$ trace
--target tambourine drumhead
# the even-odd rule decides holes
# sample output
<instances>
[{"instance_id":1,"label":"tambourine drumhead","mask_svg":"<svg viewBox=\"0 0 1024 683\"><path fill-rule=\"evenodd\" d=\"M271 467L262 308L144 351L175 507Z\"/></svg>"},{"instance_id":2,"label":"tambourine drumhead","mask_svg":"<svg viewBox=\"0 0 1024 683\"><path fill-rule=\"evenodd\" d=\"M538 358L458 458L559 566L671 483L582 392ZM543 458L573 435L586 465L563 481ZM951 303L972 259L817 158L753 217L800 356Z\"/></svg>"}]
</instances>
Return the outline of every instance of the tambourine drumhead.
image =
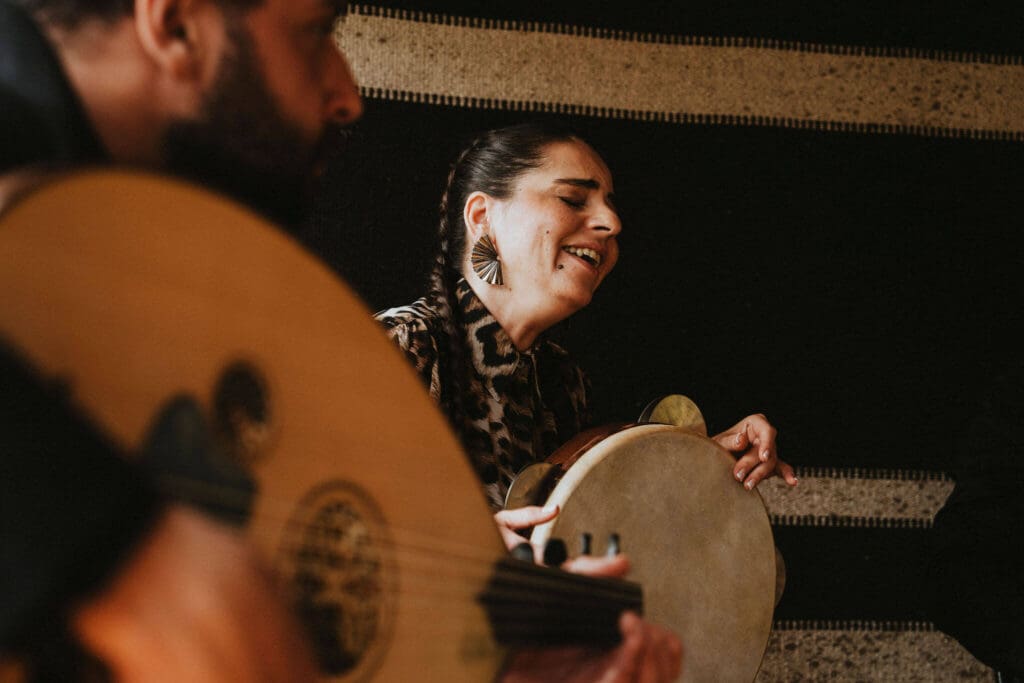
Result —
<instances>
[{"instance_id":1,"label":"tambourine drumhead","mask_svg":"<svg viewBox=\"0 0 1024 683\"><path fill-rule=\"evenodd\" d=\"M589 450L567 471L546 502L562 506L557 519L535 529L530 541L543 544L550 538L564 539L572 556L582 551L581 533L592 534L592 555L604 554L610 533L618 534L623 551L631 558L632 570L628 578L643 585L645 616L676 631L684 645L682 681L693 682L754 681L770 634L775 594L775 547L766 510L758 493L744 490L732 477L733 458L712 440L674 426L646 424L615 433Z\"/></svg>"}]
</instances>

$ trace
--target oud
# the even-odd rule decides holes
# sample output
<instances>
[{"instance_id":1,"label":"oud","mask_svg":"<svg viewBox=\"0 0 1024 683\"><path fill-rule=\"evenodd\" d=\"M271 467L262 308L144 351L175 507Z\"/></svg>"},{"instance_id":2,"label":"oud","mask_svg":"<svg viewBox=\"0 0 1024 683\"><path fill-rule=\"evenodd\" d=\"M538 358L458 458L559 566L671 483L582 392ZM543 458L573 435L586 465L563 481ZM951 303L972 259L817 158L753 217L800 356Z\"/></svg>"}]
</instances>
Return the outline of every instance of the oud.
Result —
<instances>
[{"instance_id":1,"label":"oud","mask_svg":"<svg viewBox=\"0 0 1024 683\"><path fill-rule=\"evenodd\" d=\"M45 378L65 384L71 400L126 452L152 471L166 491L244 528L284 583L313 637L324 681L485 681L493 679L509 646L615 641L620 611L641 608L640 588L629 582L582 577L509 559L477 481L456 440L411 369L362 304L339 279L279 231L239 206L177 181L120 172L94 172L62 178L33 191L0 216L0 332Z\"/></svg>"}]
</instances>

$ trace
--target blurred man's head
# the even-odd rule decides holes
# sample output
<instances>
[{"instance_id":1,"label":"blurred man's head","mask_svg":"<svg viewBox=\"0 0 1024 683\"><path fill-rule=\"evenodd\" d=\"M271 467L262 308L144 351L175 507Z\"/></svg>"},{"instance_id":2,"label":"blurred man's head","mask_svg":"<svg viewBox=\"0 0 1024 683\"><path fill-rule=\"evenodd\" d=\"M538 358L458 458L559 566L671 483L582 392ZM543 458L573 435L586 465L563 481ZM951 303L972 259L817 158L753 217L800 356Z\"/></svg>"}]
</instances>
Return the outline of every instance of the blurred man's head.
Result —
<instances>
[{"instance_id":1,"label":"blurred man's head","mask_svg":"<svg viewBox=\"0 0 1024 683\"><path fill-rule=\"evenodd\" d=\"M225 191L283 222L293 222L318 155L330 130L355 120L361 113L361 100L347 65L333 38L333 28L346 3L325 0L20 0L50 35L93 124L114 161L162 168Z\"/></svg>"}]
</instances>

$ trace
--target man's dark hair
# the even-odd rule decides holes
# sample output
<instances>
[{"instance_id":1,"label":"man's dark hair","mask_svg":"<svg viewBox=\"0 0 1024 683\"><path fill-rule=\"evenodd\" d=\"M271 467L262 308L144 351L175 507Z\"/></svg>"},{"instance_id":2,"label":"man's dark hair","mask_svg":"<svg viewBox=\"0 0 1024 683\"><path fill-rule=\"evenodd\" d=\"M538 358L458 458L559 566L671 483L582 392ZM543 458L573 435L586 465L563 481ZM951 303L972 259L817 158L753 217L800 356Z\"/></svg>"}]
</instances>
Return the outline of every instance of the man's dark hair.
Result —
<instances>
[{"instance_id":1,"label":"man's dark hair","mask_svg":"<svg viewBox=\"0 0 1024 683\"><path fill-rule=\"evenodd\" d=\"M69 30L73 29L86 20L100 20L109 24L131 14L134 8L134 0L15 0L26 9L40 22L46 25ZM247 10L262 4L263 0L217 0L218 4L234 9Z\"/></svg>"}]
</instances>

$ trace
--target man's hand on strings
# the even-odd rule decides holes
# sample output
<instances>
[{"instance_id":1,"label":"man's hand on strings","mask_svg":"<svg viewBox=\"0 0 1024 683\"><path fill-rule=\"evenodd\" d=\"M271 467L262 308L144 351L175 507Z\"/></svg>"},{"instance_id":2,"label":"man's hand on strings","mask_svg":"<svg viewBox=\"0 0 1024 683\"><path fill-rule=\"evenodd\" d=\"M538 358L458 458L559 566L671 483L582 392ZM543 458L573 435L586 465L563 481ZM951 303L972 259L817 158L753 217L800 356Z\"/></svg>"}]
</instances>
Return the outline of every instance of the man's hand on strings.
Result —
<instances>
[{"instance_id":1,"label":"man's hand on strings","mask_svg":"<svg viewBox=\"0 0 1024 683\"><path fill-rule=\"evenodd\" d=\"M512 654L501 683L537 683L557 680L569 683L665 683L676 680L681 669L682 647L678 638L665 628L646 621L627 611L620 618L619 625L622 641L617 647L607 650L583 647L527 648ZM559 512L558 506L544 507L529 506L522 508L498 512L494 517L509 550L525 542L525 538L516 532L553 520ZM631 567L626 555L619 554L612 556L579 556L565 561L560 568L569 572L598 577L623 578ZM540 562L542 549L534 548L535 560Z\"/></svg>"},{"instance_id":2,"label":"man's hand on strings","mask_svg":"<svg viewBox=\"0 0 1024 683\"><path fill-rule=\"evenodd\" d=\"M630 612L624 612L619 621L622 642L615 648L608 650L581 647L531 648L518 651L511 656L500 683L537 683L555 681L570 683L670 683L680 675L682 660L682 646L678 638L668 630L644 620Z\"/></svg>"}]
</instances>

